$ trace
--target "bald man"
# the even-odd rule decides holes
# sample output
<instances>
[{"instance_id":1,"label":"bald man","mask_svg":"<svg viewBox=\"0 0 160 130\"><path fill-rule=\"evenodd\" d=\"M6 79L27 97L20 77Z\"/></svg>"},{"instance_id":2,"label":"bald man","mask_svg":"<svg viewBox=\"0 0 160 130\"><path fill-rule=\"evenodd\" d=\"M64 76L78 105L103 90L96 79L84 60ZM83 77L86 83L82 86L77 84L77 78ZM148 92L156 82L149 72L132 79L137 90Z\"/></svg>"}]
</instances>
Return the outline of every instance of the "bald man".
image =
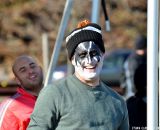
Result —
<instances>
[{"instance_id":1,"label":"bald man","mask_svg":"<svg viewBox=\"0 0 160 130\"><path fill-rule=\"evenodd\" d=\"M2 102L0 106L0 130L26 130L30 120L30 115L32 112L38 95L43 85L43 73L41 67L37 64L36 60L31 57L26 55L22 55L22 56L17 57L13 64L12 69L15 76L15 78L19 86L17 89L17 93L11 97Z\"/></svg>"}]
</instances>

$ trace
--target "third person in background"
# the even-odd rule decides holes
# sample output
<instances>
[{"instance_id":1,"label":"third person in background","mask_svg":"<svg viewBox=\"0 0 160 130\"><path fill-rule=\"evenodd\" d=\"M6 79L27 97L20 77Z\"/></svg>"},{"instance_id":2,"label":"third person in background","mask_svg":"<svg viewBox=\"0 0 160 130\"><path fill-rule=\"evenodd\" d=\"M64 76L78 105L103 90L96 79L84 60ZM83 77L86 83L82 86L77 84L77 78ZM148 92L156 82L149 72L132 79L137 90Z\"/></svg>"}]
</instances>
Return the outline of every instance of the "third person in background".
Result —
<instances>
[{"instance_id":1,"label":"third person in background","mask_svg":"<svg viewBox=\"0 0 160 130\"><path fill-rule=\"evenodd\" d=\"M137 69L135 71L134 78L135 92L134 96L132 96L128 99L127 100L127 105L129 117L130 130L132 130L137 127L146 129L147 123L147 97L146 99L147 91L147 68L145 63L137 67Z\"/></svg>"},{"instance_id":2,"label":"third person in background","mask_svg":"<svg viewBox=\"0 0 160 130\"><path fill-rule=\"evenodd\" d=\"M135 72L136 69L142 64L147 64L147 39L144 35L140 35L136 38L135 45L135 49L133 53L128 57L124 64L124 69L122 70L124 70L121 82L121 87L125 89L125 92L124 97L127 99L135 94L135 87L133 79Z\"/></svg>"}]
</instances>

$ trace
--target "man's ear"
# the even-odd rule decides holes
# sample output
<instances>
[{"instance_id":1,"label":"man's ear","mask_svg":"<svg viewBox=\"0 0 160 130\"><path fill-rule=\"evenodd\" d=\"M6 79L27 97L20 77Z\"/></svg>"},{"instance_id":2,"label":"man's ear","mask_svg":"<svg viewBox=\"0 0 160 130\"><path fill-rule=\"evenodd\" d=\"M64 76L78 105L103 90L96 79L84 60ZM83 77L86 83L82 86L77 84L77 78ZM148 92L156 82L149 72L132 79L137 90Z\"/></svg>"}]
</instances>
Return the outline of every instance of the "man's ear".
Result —
<instances>
[{"instance_id":1,"label":"man's ear","mask_svg":"<svg viewBox=\"0 0 160 130\"><path fill-rule=\"evenodd\" d=\"M105 56L105 53L102 53L102 57L104 60Z\"/></svg>"},{"instance_id":2,"label":"man's ear","mask_svg":"<svg viewBox=\"0 0 160 130\"><path fill-rule=\"evenodd\" d=\"M71 60L72 65L75 66L76 65L75 61L75 57L73 56Z\"/></svg>"},{"instance_id":3,"label":"man's ear","mask_svg":"<svg viewBox=\"0 0 160 130\"><path fill-rule=\"evenodd\" d=\"M20 87L21 85L21 83L17 77L15 77L15 80Z\"/></svg>"},{"instance_id":4,"label":"man's ear","mask_svg":"<svg viewBox=\"0 0 160 130\"><path fill-rule=\"evenodd\" d=\"M43 70L41 66L38 66L42 72L43 72Z\"/></svg>"}]
</instances>

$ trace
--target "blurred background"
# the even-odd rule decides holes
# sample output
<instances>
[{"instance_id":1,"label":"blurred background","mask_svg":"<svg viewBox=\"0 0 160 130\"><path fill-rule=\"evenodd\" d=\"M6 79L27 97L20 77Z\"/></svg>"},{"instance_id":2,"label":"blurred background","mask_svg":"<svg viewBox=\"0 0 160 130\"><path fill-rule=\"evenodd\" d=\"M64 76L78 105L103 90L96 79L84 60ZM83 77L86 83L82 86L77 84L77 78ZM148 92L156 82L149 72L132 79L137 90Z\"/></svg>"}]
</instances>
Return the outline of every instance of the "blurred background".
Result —
<instances>
[{"instance_id":1,"label":"blurred background","mask_svg":"<svg viewBox=\"0 0 160 130\"><path fill-rule=\"evenodd\" d=\"M49 62L51 57L55 43L63 13L66 1L67 0L1 0L0 3L0 93L1 97L0 101L5 97L11 95L15 92L17 85L14 79L11 68L13 62L16 57L23 54L27 54L37 58L43 68L44 66L43 57L42 36L47 33L48 39L48 48L49 56L48 54ZM104 15L100 7L99 23L102 28L106 51L106 67L103 69L107 69L105 75L101 74L109 85L119 87L119 77L115 77L122 72L118 68L119 66L121 70L124 61L134 48L135 40L138 35L146 35L147 27L147 0L106 0L106 5L107 12L109 16L111 28L110 32L105 32L105 20ZM71 11L71 14L68 25L66 29L65 36L71 31L75 28L78 22L85 19L91 19L92 4L92 0L73 0L73 7ZM67 60L65 46L65 37L64 39L59 56L56 71L53 76L57 77L57 73L63 77L66 73L66 68ZM118 57L120 59L115 59ZM107 79L111 77L114 78Z\"/></svg>"}]
</instances>

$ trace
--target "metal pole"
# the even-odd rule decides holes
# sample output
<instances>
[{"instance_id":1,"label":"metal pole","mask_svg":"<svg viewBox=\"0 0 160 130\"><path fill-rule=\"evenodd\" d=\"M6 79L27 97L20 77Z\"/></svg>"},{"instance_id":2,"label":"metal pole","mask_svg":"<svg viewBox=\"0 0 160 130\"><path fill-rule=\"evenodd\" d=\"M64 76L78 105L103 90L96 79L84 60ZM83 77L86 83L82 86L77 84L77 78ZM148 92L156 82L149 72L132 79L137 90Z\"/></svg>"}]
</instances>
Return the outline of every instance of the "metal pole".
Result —
<instances>
[{"instance_id":1,"label":"metal pole","mask_svg":"<svg viewBox=\"0 0 160 130\"><path fill-rule=\"evenodd\" d=\"M49 46L48 41L48 37L47 33L43 33L42 36L42 47L43 61L43 66L44 64L43 68L44 72L44 76L45 78L47 73L49 62L49 49L48 44Z\"/></svg>"},{"instance_id":2,"label":"metal pole","mask_svg":"<svg viewBox=\"0 0 160 130\"><path fill-rule=\"evenodd\" d=\"M58 59L59 53L61 48L61 44L62 45L65 32L65 30L67 27L67 26L69 19L69 15L70 17L73 1L74 0L67 0L66 5L65 3L65 8L63 14L60 26L58 33L57 39L56 40L54 49L52 55L49 67L46 78L44 85L44 87L48 85L48 84L52 82L52 74L56 66Z\"/></svg>"},{"instance_id":3,"label":"metal pole","mask_svg":"<svg viewBox=\"0 0 160 130\"><path fill-rule=\"evenodd\" d=\"M148 4L147 22L147 60L147 129L150 130L157 130L158 128L158 4L158 0L148 0L147 6Z\"/></svg>"},{"instance_id":4,"label":"metal pole","mask_svg":"<svg viewBox=\"0 0 160 130\"><path fill-rule=\"evenodd\" d=\"M92 8L91 21L95 23L96 23L100 22L98 21L99 17L100 5L100 0L92 0Z\"/></svg>"},{"instance_id":5,"label":"metal pole","mask_svg":"<svg viewBox=\"0 0 160 130\"><path fill-rule=\"evenodd\" d=\"M159 121L159 126L158 126L160 129L160 94L159 96L160 92L160 26L158 28L158 33L159 31L158 35L159 35L158 39L159 43L158 42L159 46L158 53L159 53L158 58L159 56L159 80L158 78L159 85L158 90L159 88L159 95L158 93L159 99L159 119L158 117ZM158 24L160 25L160 13L158 15L158 21L159 19ZM159 3L158 9L159 7L158 11L159 10L158 12L160 12L160 2Z\"/></svg>"},{"instance_id":6,"label":"metal pole","mask_svg":"<svg viewBox=\"0 0 160 130\"><path fill-rule=\"evenodd\" d=\"M159 97L159 116L158 119L159 119L159 126L158 127L160 128L160 95L159 94L160 94L160 45L159 45L159 55L158 56L159 57L159 79L158 78L159 86L158 89L159 89L158 97ZM160 42L160 35L159 35L159 42ZM159 32L160 32L160 26L159 26ZM160 34L160 33L159 34Z\"/></svg>"}]
</instances>

